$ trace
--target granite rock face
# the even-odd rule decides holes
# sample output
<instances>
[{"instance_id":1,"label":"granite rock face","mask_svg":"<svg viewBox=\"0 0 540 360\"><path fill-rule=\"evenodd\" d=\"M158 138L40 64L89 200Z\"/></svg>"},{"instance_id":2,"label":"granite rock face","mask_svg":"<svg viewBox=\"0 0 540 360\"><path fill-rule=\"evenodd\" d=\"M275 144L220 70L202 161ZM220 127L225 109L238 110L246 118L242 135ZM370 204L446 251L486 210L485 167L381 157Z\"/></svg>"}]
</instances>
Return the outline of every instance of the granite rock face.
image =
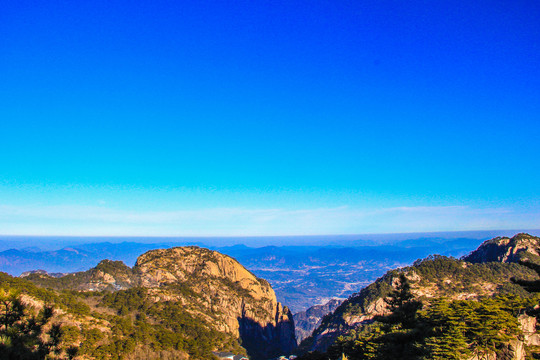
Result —
<instances>
[{"instance_id":1,"label":"granite rock face","mask_svg":"<svg viewBox=\"0 0 540 360\"><path fill-rule=\"evenodd\" d=\"M154 291L157 297L168 296L189 304L187 297L180 297L173 291L163 291L163 287L181 285L186 287L196 294L196 309L192 307L199 315L208 317L209 322L213 323L218 330L228 332L240 337L242 344L253 357L272 357L291 353L296 347L293 318L291 312L277 301L275 293L268 282L255 276L234 259L215 251L196 247L178 247L170 249L150 251L140 256L132 270L139 275L141 285Z\"/></svg>"},{"instance_id":2,"label":"granite rock face","mask_svg":"<svg viewBox=\"0 0 540 360\"><path fill-rule=\"evenodd\" d=\"M267 281L255 276L234 259L218 252L193 246L148 251L139 257L134 267L130 268L121 262L105 260L100 262L96 267L84 272L69 274L58 278L54 278L44 273L28 274L26 278L42 286L63 290L67 289L83 291L108 291L112 292L134 288L145 288L153 302L173 302L181 305L184 310L195 318L202 320L207 327L220 332L227 333L238 339L252 359L267 359L292 353L296 346L293 317L289 309L278 302L273 289Z\"/></svg>"},{"instance_id":3,"label":"granite rock face","mask_svg":"<svg viewBox=\"0 0 540 360\"><path fill-rule=\"evenodd\" d=\"M511 238L505 237L499 237L485 241L477 249L462 259L471 263L476 263L497 262L508 263L512 262L516 263L526 258L534 257L538 257L540 253L540 238L524 233L520 233Z\"/></svg>"}]
</instances>

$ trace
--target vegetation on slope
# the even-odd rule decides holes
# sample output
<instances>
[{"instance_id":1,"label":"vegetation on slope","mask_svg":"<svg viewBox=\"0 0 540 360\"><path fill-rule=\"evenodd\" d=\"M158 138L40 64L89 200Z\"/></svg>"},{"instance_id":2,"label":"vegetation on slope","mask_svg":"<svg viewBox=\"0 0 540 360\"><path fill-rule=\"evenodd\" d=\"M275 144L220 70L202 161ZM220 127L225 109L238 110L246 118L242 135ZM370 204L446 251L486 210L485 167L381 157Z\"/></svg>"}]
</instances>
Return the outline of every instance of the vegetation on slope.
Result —
<instances>
[{"instance_id":1,"label":"vegetation on slope","mask_svg":"<svg viewBox=\"0 0 540 360\"><path fill-rule=\"evenodd\" d=\"M55 278L40 271L26 274L24 278L15 279L4 273L2 284L7 289L19 289L34 300L46 304L53 304L60 309L57 322L62 323L72 344L79 346L80 356L93 359L170 358L211 359L213 351L228 351L244 355L248 352L255 359L270 357L288 353L296 346L292 316L287 308L278 303L274 293L268 282L254 276L235 260L218 252L196 247L180 247L170 249L150 251L140 256L132 269L118 261L103 260L94 269Z\"/></svg>"},{"instance_id":2,"label":"vegetation on slope","mask_svg":"<svg viewBox=\"0 0 540 360\"><path fill-rule=\"evenodd\" d=\"M14 278L4 273L0 273L0 291L10 292L19 294L16 300L20 301L20 296L44 306L54 306L57 310L52 318L48 319L58 325L59 337L65 348L78 348L78 356L96 359L180 359L184 358L203 359L213 358L212 350L232 351L239 354L246 354L244 350L233 336L215 330L204 320L186 312L182 305L173 301L156 302L151 299L146 288L135 288L113 292L90 292L60 291L38 287L26 279ZM36 359L45 358L37 343L26 347L32 348ZM18 359L12 355L9 359Z\"/></svg>"},{"instance_id":3,"label":"vegetation on slope","mask_svg":"<svg viewBox=\"0 0 540 360\"><path fill-rule=\"evenodd\" d=\"M375 317L375 321L350 331L347 335L341 336L330 346L326 354L316 353L309 353L301 357L302 360L329 359L340 359L343 353L350 360L359 360L428 359L436 360L457 359L465 359L475 356L481 359L492 353L511 353L508 343L522 333L516 316L538 304L539 297L533 298L507 294L483 298L477 301L469 300L453 300L446 298L430 299L429 303L422 303L414 298L410 291L407 278L401 273L399 285L386 300L390 310L388 315Z\"/></svg>"},{"instance_id":4,"label":"vegetation on slope","mask_svg":"<svg viewBox=\"0 0 540 360\"><path fill-rule=\"evenodd\" d=\"M406 274L410 280L413 293L421 300L437 297L445 297L452 300L478 299L495 294L508 295L514 295L526 298L530 295L520 286L509 281L513 277L529 280L536 278L536 274L533 270L519 264L494 262L472 264L458 259L435 255L415 262L412 266L390 271L373 283L345 301L331 314L325 317L313 334L302 342L300 348L303 352L315 350L324 351L336 340L338 336L346 334L359 325L355 318L360 318L359 322L368 322L374 317L369 315L378 313L373 307L378 299L384 299L393 292L393 285L401 273Z\"/></svg>"},{"instance_id":5,"label":"vegetation on slope","mask_svg":"<svg viewBox=\"0 0 540 360\"><path fill-rule=\"evenodd\" d=\"M54 314L54 309L49 306L42 307L39 311L30 306L26 305L21 298L15 291L7 292L3 289L0 289L0 359L9 359L13 360L20 359L30 360L47 359L72 359L78 352L78 348L74 346L63 348L63 330L60 324L50 321Z\"/></svg>"},{"instance_id":6,"label":"vegetation on slope","mask_svg":"<svg viewBox=\"0 0 540 360\"><path fill-rule=\"evenodd\" d=\"M25 278L42 287L51 288L58 290L99 290L114 291L131 287L136 284L137 279L133 273L132 269L120 261L102 260L97 266L87 271L73 273L58 277L52 277L46 274L38 273L29 273ZM105 283L101 281L107 275L115 281L112 283Z\"/></svg>"}]
</instances>

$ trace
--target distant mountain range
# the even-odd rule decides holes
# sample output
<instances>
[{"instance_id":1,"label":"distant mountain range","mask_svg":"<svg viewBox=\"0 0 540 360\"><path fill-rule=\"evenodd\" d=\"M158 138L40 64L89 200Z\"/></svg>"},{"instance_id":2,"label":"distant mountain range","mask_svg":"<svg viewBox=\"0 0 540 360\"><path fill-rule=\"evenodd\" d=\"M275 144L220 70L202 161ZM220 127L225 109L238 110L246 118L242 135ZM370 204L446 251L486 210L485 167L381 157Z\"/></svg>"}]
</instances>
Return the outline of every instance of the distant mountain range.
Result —
<instances>
[{"instance_id":1,"label":"distant mountain range","mask_svg":"<svg viewBox=\"0 0 540 360\"><path fill-rule=\"evenodd\" d=\"M12 249L33 248L42 251L55 250L66 247L77 247L84 244L91 244L107 242L112 243L166 244L178 246L196 245L206 247L227 247L237 245L245 245L249 247L284 246L343 246L347 247L389 245L406 240L429 239L451 240L460 238L484 240L493 238L497 236L510 236L521 231L534 235L540 236L540 229L534 230L522 230L493 230L414 233L370 234L342 235L278 236L210 237L154 237L132 236L49 236L15 235L0 235L0 251Z\"/></svg>"},{"instance_id":2,"label":"distant mountain range","mask_svg":"<svg viewBox=\"0 0 540 360\"><path fill-rule=\"evenodd\" d=\"M299 312L317 304L322 304L333 298L345 298L371 283L389 269L410 264L417 259L433 253L459 257L475 249L482 240L474 238L428 238L407 239L396 241L386 240L376 245L367 246L365 241L343 240L344 245L310 246L279 246L249 247L241 244L224 247L209 247L215 250L233 257L258 276L268 280L276 292L279 301L287 304L293 312ZM149 250L174 247L177 243L101 242L66 246L61 249L45 251L35 246L17 249L11 249L0 252L0 270L16 276L28 271L41 269L51 273L68 273L87 270L95 266L103 259L119 260L130 266L134 264L138 256Z\"/></svg>"},{"instance_id":3,"label":"distant mountain range","mask_svg":"<svg viewBox=\"0 0 540 360\"><path fill-rule=\"evenodd\" d=\"M539 357L540 335L535 331L539 315L538 298L525 290L540 291L540 238L522 233L511 237L499 237L485 241L473 252L463 247L471 242L467 239L429 239L397 242L392 245L346 247L336 246L301 246L252 248L239 245L221 248L236 256L194 246L150 250L138 256L133 268L116 260L103 260L89 270L66 274L32 270L17 278L0 272L0 293L6 312L26 307L21 316L29 316L41 309L37 317L15 321L3 330L13 329L42 319L47 303L59 309L48 314L52 324L42 324L49 333L60 325L58 354L78 353L79 358L103 359L114 353L117 358L136 359L210 359L219 354L265 360L281 355L299 354L301 360L338 359L446 359L464 360L478 358L523 360L528 356ZM296 292L313 290L312 302L330 291L332 282L344 285L370 268L404 260L431 247L438 247L441 252L462 253L461 259L439 255L431 255L408 266L393 268L367 286L341 300L337 299L293 314L288 307L279 303L269 282L257 275L257 270L277 275L273 281L279 284L298 282ZM119 244L101 243L46 252L30 249L5 251L7 258L34 254L47 264L46 255L59 266L73 255L83 263L100 252L125 256L130 256L149 244ZM0 342L0 351L16 351L18 342ZM5 331L0 335L18 339L17 331ZM303 338L315 329L296 349L296 336ZM290 273L289 279L279 277L284 270ZM240 262L250 263L253 270L246 269ZM326 285L318 290L316 280Z\"/></svg>"}]
</instances>

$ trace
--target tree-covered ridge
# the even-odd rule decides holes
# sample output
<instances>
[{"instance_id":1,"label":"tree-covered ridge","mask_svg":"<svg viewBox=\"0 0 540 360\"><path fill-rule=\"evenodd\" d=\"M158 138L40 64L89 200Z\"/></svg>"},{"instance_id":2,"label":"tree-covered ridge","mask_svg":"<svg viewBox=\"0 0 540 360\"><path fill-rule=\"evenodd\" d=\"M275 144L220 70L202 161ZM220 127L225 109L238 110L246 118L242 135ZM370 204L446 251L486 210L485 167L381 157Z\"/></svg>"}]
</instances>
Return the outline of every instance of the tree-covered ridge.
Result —
<instances>
[{"instance_id":1,"label":"tree-covered ridge","mask_svg":"<svg viewBox=\"0 0 540 360\"><path fill-rule=\"evenodd\" d=\"M246 353L234 336L216 330L202 319L187 313L181 304L173 301L155 302L144 288L135 288L113 292L92 292L58 291L38 287L26 279L14 278L4 273L0 273L0 291L18 293L17 302L21 298L43 307L52 305L56 310L51 321L58 325L59 338L65 349L78 348L77 356L82 358L101 359L213 359L212 351L232 351L239 354ZM45 357L36 355L37 360ZM18 359L12 355L9 359Z\"/></svg>"},{"instance_id":2,"label":"tree-covered ridge","mask_svg":"<svg viewBox=\"0 0 540 360\"><path fill-rule=\"evenodd\" d=\"M512 277L531 280L536 278L536 273L527 267L514 263L500 263L496 262L472 264L462 260L435 255L415 262L412 266L390 271L373 283L345 301L331 314L325 317L319 327L313 332L312 336L304 340L300 346L302 351L319 350L326 350L335 340L338 336L346 333L360 324L372 321L374 316L383 314L388 311L386 306L382 300L392 292L399 274L405 274L410 281L412 293L419 299L426 299L444 296L451 300L477 299L494 294L506 294L527 297L528 293L520 286L510 281Z\"/></svg>"},{"instance_id":3,"label":"tree-covered ridge","mask_svg":"<svg viewBox=\"0 0 540 360\"><path fill-rule=\"evenodd\" d=\"M102 260L97 266L86 271L67 274L60 277L55 277L40 273L31 273L25 276L25 278L43 287L52 288L58 290L79 290L83 291L88 290L109 291L113 291L130 288L138 284L137 278L132 269L120 261Z\"/></svg>"},{"instance_id":4,"label":"tree-covered ridge","mask_svg":"<svg viewBox=\"0 0 540 360\"><path fill-rule=\"evenodd\" d=\"M416 262L411 266L403 269L404 273L410 273L412 285L419 295L432 295L443 294L448 297L461 294L468 295L474 297L496 293L508 293L526 296L527 292L523 288L508 281L515 276L531 279L536 277L535 272L519 264L492 262L473 264L460 260L435 255ZM431 288L431 292L426 292L427 287Z\"/></svg>"},{"instance_id":5,"label":"tree-covered ridge","mask_svg":"<svg viewBox=\"0 0 540 360\"><path fill-rule=\"evenodd\" d=\"M385 360L402 359L427 360L468 359L472 357L483 359L496 354L497 358L514 359L523 345L519 338L522 334L518 316L528 311L534 311L534 305L538 304L539 297L522 297L515 295L501 295L474 300L453 300L446 298L436 298L424 303L415 300L408 286L408 279L403 275L397 287L386 300L390 311L387 315L377 317L371 322L350 331L345 335L338 337L325 354L315 352L304 355L301 359L306 360L327 359L334 360L341 359L344 354L350 360Z\"/></svg>"}]
</instances>

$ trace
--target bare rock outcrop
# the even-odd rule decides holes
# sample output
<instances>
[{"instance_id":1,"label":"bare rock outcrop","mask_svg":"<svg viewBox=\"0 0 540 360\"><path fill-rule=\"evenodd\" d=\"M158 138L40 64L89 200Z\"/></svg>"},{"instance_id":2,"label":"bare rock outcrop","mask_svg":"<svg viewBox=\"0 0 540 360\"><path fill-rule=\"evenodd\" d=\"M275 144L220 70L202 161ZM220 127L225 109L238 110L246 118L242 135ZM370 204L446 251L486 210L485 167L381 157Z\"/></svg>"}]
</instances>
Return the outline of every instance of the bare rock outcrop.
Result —
<instances>
[{"instance_id":1,"label":"bare rock outcrop","mask_svg":"<svg viewBox=\"0 0 540 360\"><path fill-rule=\"evenodd\" d=\"M540 346L540 334L536 333L537 325L537 319L533 316L529 316L525 314L521 314L518 318L522 332L523 332L524 341L525 345L530 346Z\"/></svg>"},{"instance_id":2,"label":"bare rock outcrop","mask_svg":"<svg viewBox=\"0 0 540 360\"><path fill-rule=\"evenodd\" d=\"M120 261L103 260L96 267L84 272L69 274L58 278L54 278L45 273L28 274L26 278L42 286L54 288L58 290L103 291L113 292L138 287L144 288L152 302L157 303L170 302L181 305L183 310L195 319L199 319L204 327L226 333L238 339L252 359L266 359L290 354L296 347L293 316L289 309L278 302L274 291L266 280L258 278L234 259L218 252L193 246L148 251L139 257L134 267L130 268Z\"/></svg>"},{"instance_id":3,"label":"bare rock outcrop","mask_svg":"<svg viewBox=\"0 0 540 360\"><path fill-rule=\"evenodd\" d=\"M514 262L518 262L526 257L535 256L539 256L540 252L540 238L524 233L519 233L511 238L505 237L498 237L484 242L475 250L462 259L468 262L473 263L500 262L505 263Z\"/></svg>"},{"instance_id":4,"label":"bare rock outcrop","mask_svg":"<svg viewBox=\"0 0 540 360\"><path fill-rule=\"evenodd\" d=\"M215 251L196 247L177 247L169 249L149 251L138 258L133 270L138 276L141 285L152 290L155 296L168 296L172 299L183 302L189 310L208 319L218 330L227 332L241 338L242 344L253 358L278 356L291 353L296 347L293 318L290 310L279 303L273 290L268 282L255 276L234 259Z\"/></svg>"}]
</instances>

